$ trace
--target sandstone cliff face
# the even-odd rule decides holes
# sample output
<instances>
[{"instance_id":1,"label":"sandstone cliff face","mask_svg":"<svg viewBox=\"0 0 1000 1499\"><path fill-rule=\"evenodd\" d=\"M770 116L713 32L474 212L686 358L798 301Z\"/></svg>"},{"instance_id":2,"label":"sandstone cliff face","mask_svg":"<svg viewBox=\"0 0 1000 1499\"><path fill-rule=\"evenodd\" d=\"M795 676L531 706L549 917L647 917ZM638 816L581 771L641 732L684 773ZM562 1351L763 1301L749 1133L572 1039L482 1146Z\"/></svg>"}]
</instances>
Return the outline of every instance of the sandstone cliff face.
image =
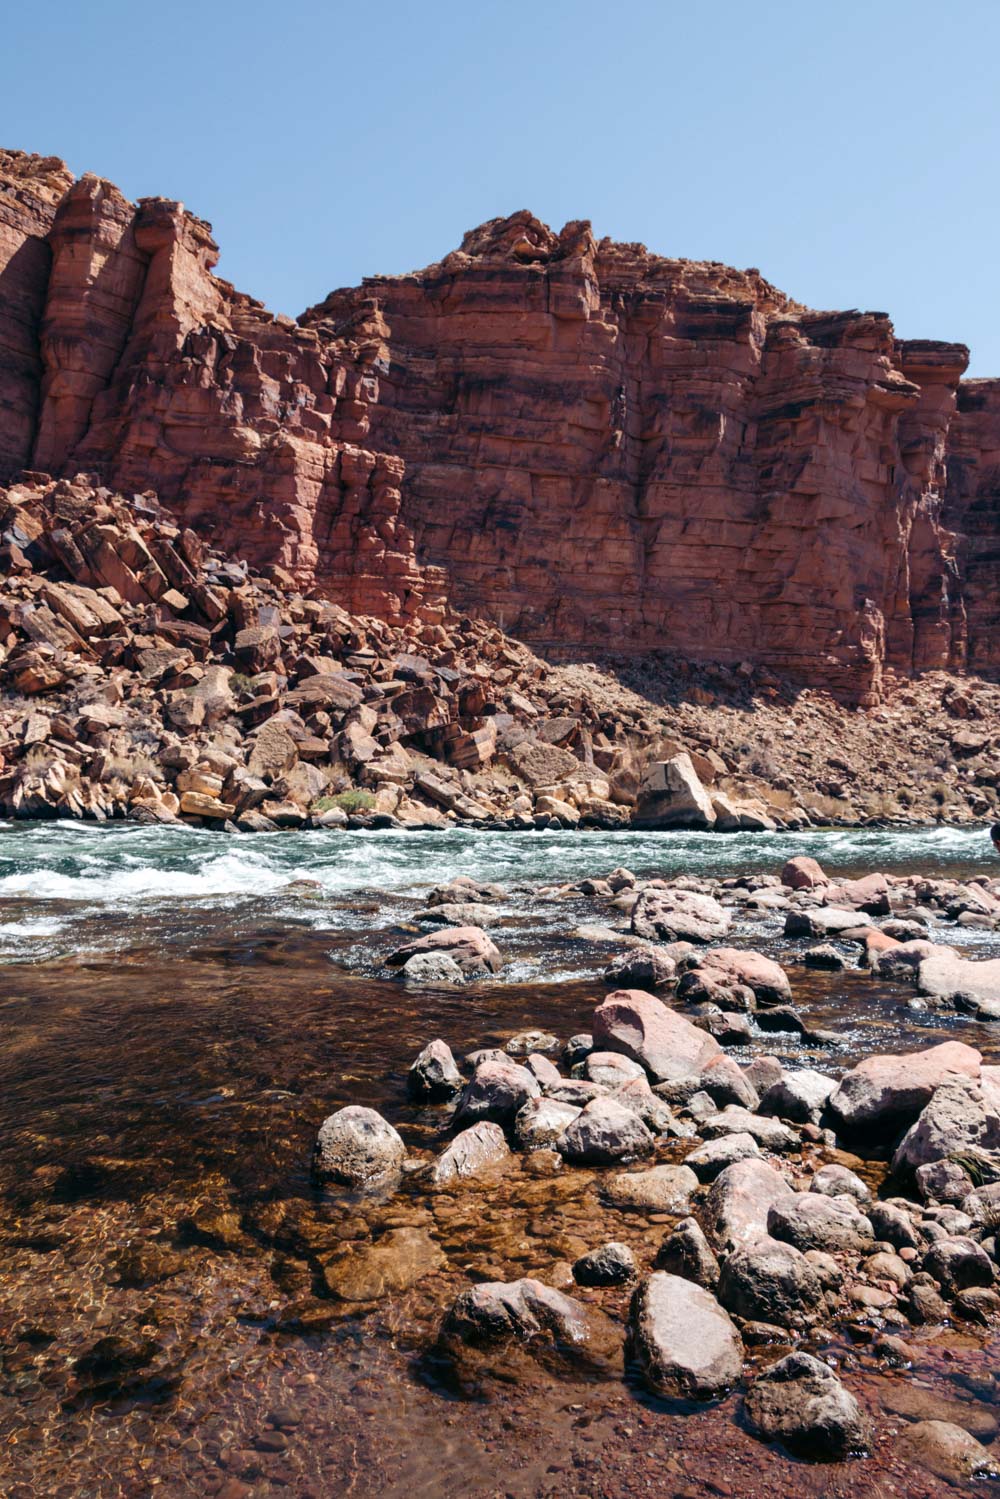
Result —
<instances>
[{"instance_id":1,"label":"sandstone cliff face","mask_svg":"<svg viewBox=\"0 0 1000 1499\"><path fill-rule=\"evenodd\" d=\"M440 618L444 598L533 641L584 650L660 650L693 660L754 661L856 701L877 698L885 671L997 666L993 616L1000 395L986 381L959 385L968 353L959 345L898 342L885 314L808 312L751 271L656 257L640 246L595 241L586 223L571 223L558 235L525 213L481 226L438 266L335 293L295 323L272 315L211 273L218 255L207 225L165 199L130 204L109 184L89 175L74 184L59 163L9 154L0 159L0 334L0 479L30 467L57 475L89 470L123 491L153 488L191 526L258 565L276 563L353 609L399 620Z\"/></svg>"}]
</instances>

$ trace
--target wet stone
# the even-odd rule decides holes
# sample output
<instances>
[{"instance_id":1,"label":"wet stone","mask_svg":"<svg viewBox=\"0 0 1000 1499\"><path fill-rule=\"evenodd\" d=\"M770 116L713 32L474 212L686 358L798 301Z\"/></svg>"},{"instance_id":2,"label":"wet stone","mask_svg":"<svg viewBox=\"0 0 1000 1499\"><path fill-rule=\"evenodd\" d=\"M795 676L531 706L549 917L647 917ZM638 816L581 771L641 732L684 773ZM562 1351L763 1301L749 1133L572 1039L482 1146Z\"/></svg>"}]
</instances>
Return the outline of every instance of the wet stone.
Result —
<instances>
[{"instance_id":1,"label":"wet stone","mask_svg":"<svg viewBox=\"0 0 1000 1499\"><path fill-rule=\"evenodd\" d=\"M857 1402L826 1364L806 1353L793 1353L780 1360L755 1380L745 1398L745 1409L751 1429L765 1440L782 1442L797 1455L812 1460L840 1461L867 1448L871 1432Z\"/></svg>"},{"instance_id":2,"label":"wet stone","mask_svg":"<svg viewBox=\"0 0 1000 1499\"><path fill-rule=\"evenodd\" d=\"M610 1241L577 1260L573 1267L573 1275L577 1283L586 1286L605 1286L626 1284L637 1277L637 1267L634 1253L627 1245L614 1241Z\"/></svg>"},{"instance_id":3,"label":"wet stone","mask_svg":"<svg viewBox=\"0 0 1000 1499\"><path fill-rule=\"evenodd\" d=\"M630 1342L646 1383L658 1394L669 1397L712 1399L726 1393L742 1376L743 1347L736 1325L710 1292L694 1282L663 1271L655 1271L635 1292L630 1313Z\"/></svg>"}]
</instances>

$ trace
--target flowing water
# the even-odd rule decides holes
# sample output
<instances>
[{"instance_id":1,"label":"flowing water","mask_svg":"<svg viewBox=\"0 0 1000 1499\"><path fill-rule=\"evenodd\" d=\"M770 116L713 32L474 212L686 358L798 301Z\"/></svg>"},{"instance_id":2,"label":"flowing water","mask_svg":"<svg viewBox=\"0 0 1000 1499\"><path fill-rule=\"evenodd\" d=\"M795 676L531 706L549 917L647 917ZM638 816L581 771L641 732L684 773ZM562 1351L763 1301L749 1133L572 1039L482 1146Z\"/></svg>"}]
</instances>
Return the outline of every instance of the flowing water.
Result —
<instances>
[{"instance_id":1,"label":"flowing water","mask_svg":"<svg viewBox=\"0 0 1000 1499\"><path fill-rule=\"evenodd\" d=\"M982 830L874 831L722 836L693 834L289 833L243 837L189 830L49 824L0 826L0 1241L0 1492L12 1495L297 1495L784 1494L932 1495L944 1490L900 1457L883 1416L875 1456L842 1469L813 1470L753 1441L734 1418L736 1399L691 1415L665 1409L628 1382L526 1374L474 1400L441 1383L425 1354L443 1307L472 1278L543 1274L607 1238L627 1239L648 1263L666 1228L605 1207L593 1172L539 1178L524 1164L492 1188L433 1195L413 1182L386 1204L319 1194L309 1176L310 1147L323 1116L346 1102L367 1102L394 1120L415 1153L439 1146L443 1114L405 1104L405 1072L416 1051L438 1034L459 1053L537 1026L564 1038L587 1027L611 944L578 929L609 920L590 900L549 898L537 888L626 866L639 875L775 873L792 853L814 854L830 873L909 872L966 877L997 871ZM794 1000L811 1024L836 1030L838 1042L819 1053L790 1035L758 1037L750 1049L837 1071L867 1051L908 1049L951 1034L1000 1059L992 1028L962 1017L914 1015L903 994L856 972L828 975L793 969ZM429 887L460 874L499 883L508 891L493 935L508 961L498 978L453 990L410 990L384 974L383 959L411 933ZM863 1345L830 1347L874 1411L892 1407L901 1386L971 1405L985 1435L994 1430L993 1344L968 1330L924 1338L918 1367L904 1377L877 1372ZM366 1316L320 1295L324 1265L350 1243L429 1225L449 1265ZM778 917L737 921L734 939L789 959ZM972 952L993 955L997 934L968 929L947 934ZM601 1292L604 1308L624 1318L627 1295Z\"/></svg>"}]
</instances>

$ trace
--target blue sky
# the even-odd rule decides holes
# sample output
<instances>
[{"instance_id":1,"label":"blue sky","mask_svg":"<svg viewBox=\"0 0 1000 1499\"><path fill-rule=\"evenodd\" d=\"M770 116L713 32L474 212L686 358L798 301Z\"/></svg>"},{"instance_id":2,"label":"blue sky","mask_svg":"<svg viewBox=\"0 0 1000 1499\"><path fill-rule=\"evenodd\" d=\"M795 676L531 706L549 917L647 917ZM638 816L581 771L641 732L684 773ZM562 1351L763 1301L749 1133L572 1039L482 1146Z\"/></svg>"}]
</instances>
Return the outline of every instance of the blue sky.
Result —
<instances>
[{"instance_id":1,"label":"blue sky","mask_svg":"<svg viewBox=\"0 0 1000 1499\"><path fill-rule=\"evenodd\" d=\"M403 273L442 257L479 221L526 207L553 225L590 217L597 233L642 242L661 253L757 267L778 286L815 307L887 309L902 336L963 340L973 348L971 373L1000 375L1000 313L995 270L1000 232L1000 3L966 0L957 6L908 0L736 4L728 0L601 0L480 0L466 7L306 0L288 8L252 0L148 6L111 0L50 0L6 7L0 144L64 157L75 171L92 170L115 181L129 196L170 195L213 223L222 251L219 272L278 311L293 314L366 273Z\"/></svg>"}]
</instances>

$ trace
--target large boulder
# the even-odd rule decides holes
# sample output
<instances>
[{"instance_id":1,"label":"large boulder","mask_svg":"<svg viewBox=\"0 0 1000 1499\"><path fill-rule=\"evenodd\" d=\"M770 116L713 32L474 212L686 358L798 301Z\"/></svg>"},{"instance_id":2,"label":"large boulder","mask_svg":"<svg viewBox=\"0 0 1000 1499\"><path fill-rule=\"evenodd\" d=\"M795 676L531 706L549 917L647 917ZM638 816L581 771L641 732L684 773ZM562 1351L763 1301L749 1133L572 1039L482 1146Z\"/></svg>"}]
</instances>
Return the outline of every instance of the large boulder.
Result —
<instances>
[{"instance_id":1,"label":"large boulder","mask_svg":"<svg viewBox=\"0 0 1000 1499\"><path fill-rule=\"evenodd\" d=\"M318 1133L314 1161L316 1171L320 1178L334 1180L353 1187L374 1186L389 1180L400 1171L406 1156L406 1148L399 1134L380 1114L369 1108L351 1105L339 1110L324 1120Z\"/></svg>"},{"instance_id":2,"label":"large boulder","mask_svg":"<svg viewBox=\"0 0 1000 1499\"><path fill-rule=\"evenodd\" d=\"M699 970L718 975L728 983L743 984L752 990L757 1000L766 1005L784 1004L792 1000L791 982L780 964L758 952L728 947L711 948L698 957L694 966Z\"/></svg>"},{"instance_id":3,"label":"large boulder","mask_svg":"<svg viewBox=\"0 0 1000 1499\"><path fill-rule=\"evenodd\" d=\"M819 1124L829 1099L837 1086L834 1080L809 1067L787 1072L762 1096L759 1107L761 1113L800 1123Z\"/></svg>"},{"instance_id":4,"label":"large boulder","mask_svg":"<svg viewBox=\"0 0 1000 1499\"><path fill-rule=\"evenodd\" d=\"M663 1082L699 1071L723 1051L717 1041L651 995L637 990L618 990L609 995L593 1013L593 1038L596 1049L618 1052L642 1064L657 1082Z\"/></svg>"},{"instance_id":5,"label":"large boulder","mask_svg":"<svg viewBox=\"0 0 1000 1499\"><path fill-rule=\"evenodd\" d=\"M899 1144L893 1159L893 1169L905 1173L935 1162L965 1157L983 1159L991 1156L999 1171L1000 1164L1000 1090L989 1082L957 1079L939 1087Z\"/></svg>"},{"instance_id":6,"label":"large boulder","mask_svg":"<svg viewBox=\"0 0 1000 1499\"><path fill-rule=\"evenodd\" d=\"M664 987L672 983L676 977L676 961L662 946L652 944L634 948L613 958L602 974L605 983L624 988L639 987L650 989Z\"/></svg>"},{"instance_id":7,"label":"large boulder","mask_svg":"<svg viewBox=\"0 0 1000 1499\"><path fill-rule=\"evenodd\" d=\"M558 1151L569 1161L577 1164L604 1165L627 1160L650 1153L655 1138L636 1113L610 1097L598 1097L589 1102L564 1131L557 1144Z\"/></svg>"},{"instance_id":8,"label":"large boulder","mask_svg":"<svg viewBox=\"0 0 1000 1499\"><path fill-rule=\"evenodd\" d=\"M797 1456L815 1460L839 1461L865 1450L870 1440L869 1427L855 1399L826 1364L806 1353L792 1353L777 1362L754 1382L745 1398L745 1409L751 1428L765 1440L782 1442Z\"/></svg>"},{"instance_id":9,"label":"large boulder","mask_svg":"<svg viewBox=\"0 0 1000 1499\"><path fill-rule=\"evenodd\" d=\"M647 888L641 892L632 909L630 926L635 935L649 942L670 942L681 941L707 943L723 937L731 924L731 913L711 896L678 889Z\"/></svg>"},{"instance_id":10,"label":"large boulder","mask_svg":"<svg viewBox=\"0 0 1000 1499\"><path fill-rule=\"evenodd\" d=\"M823 1303L823 1285L817 1270L805 1254L792 1245L776 1240L766 1234L757 1237L735 1249L724 1262L719 1281L719 1299L729 1310L747 1320L760 1321L784 1327L800 1327L814 1320Z\"/></svg>"},{"instance_id":11,"label":"large boulder","mask_svg":"<svg viewBox=\"0 0 1000 1499\"><path fill-rule=\"evenodd\" d=\"M582 1111L578 1105L563 1103L548 1097L530 1098L517 1113L514 1123L514 1136L518 1148L526 1152L555 1149L565 1130Z\"/></svg>"},{"instance_id":12,"label":"large boulder","mask_svg":"<svg viewBox=\"0 0 1000 1499\"><path fill-rule=\"evenodd\" d=\"M769 1211L775 1206L791 1200L795 1194L783 1177L762 1159L750 1157L735 1161L720 1172L709 1190L702 1210L702 1220L708 1239L716 1248L727 1250L748 1243L766 1233Z\"/></svg>"},{"instance_id":13,"label":"large boulder","mask_svg":"<svg viewBox=\"0 0 1000 1499\"><path fill-rule=\"evenodd\" d=\"M648 1385L661 1396L711 1400L727 1392L742 1376L743 1350L741 1338L731 1318L707 1289L691 1280L659 1270L644 1281L633 1296L630 1314L630 1339L633 1352Z\"/></svg>"},{"instance_id":14,"label":"large boulder","mask_svg":"<svg viewBox=\"0 0 1000 1499\"><path fill-rule=\"evenodd\" d=\"M486 1120L482 1120L457 1134L432 1166L431 1179L436 1186L443 1186L457 1180L499 1168L509 1160L510 1152L503 1131L498 1124Z\"/></svg>"},{"instance_id":15,"label":"large boulder","mask_svg":"<svg viewBox=\"0 0 1000 1499\"><path fill-rule=\"evenodd\" d=\"M504 1124L510 1122L527 1101L540 1096L541 1088L532 1073L526 1068L506 1058L499 1057L480 1063L461 1095L455 1117L455 1123L470 1124L482 1119Z\"/></svg>"},{"instance_id":16,"label":"large boulder","mask_svg":"<svg viewBox=\"0 0 1000 1499\"><path fill-rule=\"evenodd\" d=\"M920 961L917 973L917 987L919 993L975 1014L981 1014L988 1018L1000 1018L1000 958L981 961L971 961L960 956L951 949L943 948L926 956Z\"/></svg>"},{"instance_id":17,"label":"large boulder","mask_svg":"<svg viewBox=\"0 0 1000 1499\"><path fill-rule=\"evenodd\" d=\"M708 829L714 826L716 819L711 797L702 784L689 755L684 751L667 760L648 764L639 788L635 822L647 827Z\"/></svg>"},{"instance_id":18,"label":"large boulder","mask_svg":"<svg viewBox=\"0 0 1000 1499\"><path fill-rule=\"evenodd\" d=\"M917 1052L894 1055L878 1055L866 1058L847 1073L828 1101L837 1128L850 1135L865 1136L875 1144L911 1124L941 1084L962 1077L979 1079L982 1059L979 1052L961 1042L948 1041Z\"/></svg>"},{"instance_id":19,"label":"large boulder","mask_svg":"<svg viewBox=\"0 0 1000 1499\"><path fill-rule=\"evenodd\" d=\"M496 973L502 965L501 955L489 936L480 927L462 926L442 929L406 944L391 954L387 960L389 966L401 966L418 953L444 953L451 957L464 974Z\"/></svg>"}]
</instances>

